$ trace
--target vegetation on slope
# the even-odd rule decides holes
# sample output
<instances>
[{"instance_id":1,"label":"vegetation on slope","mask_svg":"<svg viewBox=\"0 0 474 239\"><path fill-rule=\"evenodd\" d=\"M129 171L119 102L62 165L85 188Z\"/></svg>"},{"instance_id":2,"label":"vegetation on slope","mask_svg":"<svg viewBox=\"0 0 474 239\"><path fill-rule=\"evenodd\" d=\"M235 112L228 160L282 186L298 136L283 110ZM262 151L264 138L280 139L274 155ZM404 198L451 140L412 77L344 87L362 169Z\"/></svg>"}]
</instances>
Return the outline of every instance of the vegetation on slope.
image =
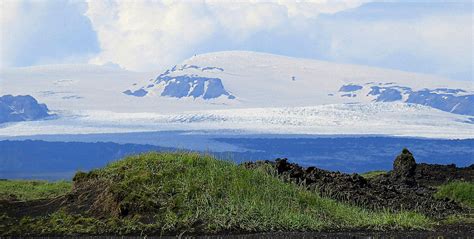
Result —
<instances>
[{"instance_id":1,"label":"vegetation on slope","mask_svg":"<svg viewBox=\"0 0 474 239\"><path fill-rule=\"evenodd\" d=\"M447 198L470 207L474 209L474 183L470 182L455 181L440 186L434 197L441 198Z\"/></svg>"},{"instance_id":2,"label":"vegetation on slope","mask_svg":"<svg viewBox=\"0 0 474 239\"><path fill-rule=\"evenodd\" d=\"M286 183L270 174L263 168L250 170L226 161L217 160L212 157L191 153L147 153L115 162L104 168L85 173L77 173L74 179L74 189L66 198L73 198L69 205L48 216L34 218L28 217L21 219L19 223L7 215L3 215L3 219L9 224L0 228L6 234L41 234L45 235L92 234L178 234L182 232L191 233L216 233L225 231L246 232L286 230L291 231L361 229L410 229L431 227L431 220L420 214L409 212L392 213L387 211L375 212L323 198L301 186L290 183Z\"/></svg>"},{"instance_id":3,"label":"vegetation on slope","mask_svg":"<svg viewBox=\"0 0 474 239\"><path fill-rule=\"evenodd\" d=\"M381 170L377 170L375 171L371 171L364 173L361 174L361 176L367 179L371 179L380 175L388 174L386 173L388 172Z\"/></svg>"},{"instance_id":4,"label":"vegetation on slope","mask_svg":"<svg viewBox=\"0 0 474 239\"><path fill-rule=\"evenodd\" d=\"M51 198L63 195L71 191L72 186L71 182L64 181L50 182L46 181L28 180L0 180L0 200L9 200L13 199L22 200L32 200L46 198Z\"/></svg>"}]
</instances>

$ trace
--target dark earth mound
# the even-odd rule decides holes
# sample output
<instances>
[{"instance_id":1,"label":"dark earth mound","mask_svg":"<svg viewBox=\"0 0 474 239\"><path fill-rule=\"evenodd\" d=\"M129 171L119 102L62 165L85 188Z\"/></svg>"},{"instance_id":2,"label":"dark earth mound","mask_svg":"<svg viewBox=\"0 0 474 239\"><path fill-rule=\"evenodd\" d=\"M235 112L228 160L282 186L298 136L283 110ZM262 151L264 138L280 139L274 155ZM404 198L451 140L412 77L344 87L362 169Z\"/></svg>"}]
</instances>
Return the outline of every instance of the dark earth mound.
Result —
<instances>
[{"instance_id":1,"label":"dark earth mound","mask_svg":"<svg viewBox=\"0 0 474 239\"><path fill-rule=\"evenodd\" d=\"M277 173L287 180L304 184L324 196L356 205L374 209L390 209L395 211L406 210L413 210L437 218L443 218L449 215L470 213L471 209L462 206L455 202L445 199L435 199L436 188L432 187L453 180L473 181L474 165L464 168L457 168L451 164L446 166L440 165L417 164L412 154L405 148L400 155L395 159L393 171L368 179L356 174L347 174L323 170L313 167L303 168L297 164L291 163L285 158L273 161L264 161L250 162L243 164L249 168L253 168L268 164L272 165Z\"/></svg>"}]
</instances>

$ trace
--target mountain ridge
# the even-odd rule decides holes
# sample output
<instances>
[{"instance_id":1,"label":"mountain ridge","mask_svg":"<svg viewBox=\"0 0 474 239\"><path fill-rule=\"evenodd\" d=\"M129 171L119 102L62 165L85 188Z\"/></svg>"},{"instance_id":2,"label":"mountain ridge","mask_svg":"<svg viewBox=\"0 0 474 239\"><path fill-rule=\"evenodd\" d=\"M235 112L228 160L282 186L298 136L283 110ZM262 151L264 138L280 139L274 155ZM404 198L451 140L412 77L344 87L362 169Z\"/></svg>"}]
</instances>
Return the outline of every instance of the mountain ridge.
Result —
<instances>
[{"instance_id":1,"label":"mountain ridge","mask_svg":"<svg viewBox=\"0 0 474 239\"><path fill-rule=\"evenodd\" d=\"M210 53L194 56L160 74L155 80L150 80L150 84L124 91L125 94L142 97L149 96L165 96L180 99L184 97L197 98L208 100L227 97L227 103L235 101L246 102L252 107L299 106L341 103L400 102L419 104L458 114L474 115L474 92L468 82L452 81L438 77L394 70L346 64L340 64L315 60L294 58L263 53L240 51L227 51ZM205 94L194 94L192 90L214 81L218 83L206 90L218 92L211 97L205 97Z\"/></svg>"},{"instance_id":2,"label":"mountain ridge","mask_svg":"<svg viewBox=\"0 0 474 239\"><path fill-rule=\"evenodd\" d=\"M30 95L54 109L59 115L53 120L12 124L0 129L0 135L26 135L41 134L146 132L169 130L236 130L240 132L259 132L277 134L368 134L444 138L473 138L472 100L473 90L472 83L447 80L439 77L397 71L303 59L298 59L261 53L243 52L218 52L195 56L159 74L130 72L126 70L95 66L85 73L70 67L61 66L21 69L0 72L0 94ZM215 84L209 89L211 79L219 79L220 84ZM128 95L124 93L137 94L142 97Z\"/></svg>"}]
</instances>

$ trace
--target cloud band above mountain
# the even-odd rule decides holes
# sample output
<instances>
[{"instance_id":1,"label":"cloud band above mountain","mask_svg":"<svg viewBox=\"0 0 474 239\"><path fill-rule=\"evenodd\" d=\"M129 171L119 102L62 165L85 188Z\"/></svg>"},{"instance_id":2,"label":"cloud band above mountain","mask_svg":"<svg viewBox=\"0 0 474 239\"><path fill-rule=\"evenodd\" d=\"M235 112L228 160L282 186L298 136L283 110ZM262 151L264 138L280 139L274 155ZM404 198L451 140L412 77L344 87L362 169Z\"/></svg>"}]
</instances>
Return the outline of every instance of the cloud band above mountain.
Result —
<instances>
[{"instance_id":1,"label":"cloud band above mountain","mask_svg":"<svg viewBox=\"0 0 474 239\"><path fill-rule=\"evenodd\" d=\"M2 2L2 15L0 22L2 30L1 55L2 65L17 66L50 63L82 61L103 64L111 62L130 70L145 71L158 71L169 67L195 54L225 50L247 50L349 63L361 64L434 74L464 80L472 80L472 32L472 2L400 2L368 3L364 0L342 1L321 0L307 1L221 1L217 0L199 1L121 1L117 0L89 1L76 0L72 1L20 1ZM64 9L62 15L58 9Z\"/></svg>"},{"instance_id":2,"label":"cloud band above mountain","mask_svg":"<svg viewBox=\"0 0 474 239\"><path fill-rule=\"evenodd\" d=\"M231 2L227 1L143 1L133 2L113 0L109 1L96 1L90 0L88 4L88 10L86 14L91 20L95 30L98 34L102 50L98 56L92 60L96 63L115 62L127 68L138 70L152 70L159 66L171 66L195 53L205 51L213 46L220 48L232 48L253 45L249 40L262 33L291 34L293 26L297 28L298 21L304 22L322 13L332 13L359 6L363 1L352 1L345 3L326 1L310 1L297 4L290 1L250 1L246 2L238 1ZM281 46L276 40L275 47Z\"/></svg>"}]
</instances>

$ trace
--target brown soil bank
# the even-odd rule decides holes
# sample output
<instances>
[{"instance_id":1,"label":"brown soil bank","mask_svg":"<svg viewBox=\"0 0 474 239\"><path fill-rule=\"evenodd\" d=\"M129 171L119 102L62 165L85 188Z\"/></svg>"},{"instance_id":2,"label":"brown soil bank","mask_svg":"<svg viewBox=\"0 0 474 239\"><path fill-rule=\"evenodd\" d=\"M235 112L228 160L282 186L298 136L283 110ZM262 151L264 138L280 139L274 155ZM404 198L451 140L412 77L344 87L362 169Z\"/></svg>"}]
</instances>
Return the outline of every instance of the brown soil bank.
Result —
<instances>
[{"instance_id":1,"label":"brown soil bank","mask_svg":"<svg viewBox=\"0 0 474 239\"><path fill-rule=\"evenodd\" d=\"M289 163L286 158L280 158L273 161L261 161L245 163L246 167L253 168L268 164L273 166L277 173L287 180L307 185L309 189L314 190L327 197L372 209L388 209L396 211L405 210L416 211L437 218L442 218L454 214L467 214L472 213L471 209L464 207L453 201L437 199L433 196L436 191L435 186L454 180L474 181L474 165L464 168L458 168L454 165L441 165L417 164L410 150L404 149L400 155L396 157L392 171L367 179L357 174L347 174L328 171L312 167L305 168L293 163Z\"/></svg>"}]
</instances>

